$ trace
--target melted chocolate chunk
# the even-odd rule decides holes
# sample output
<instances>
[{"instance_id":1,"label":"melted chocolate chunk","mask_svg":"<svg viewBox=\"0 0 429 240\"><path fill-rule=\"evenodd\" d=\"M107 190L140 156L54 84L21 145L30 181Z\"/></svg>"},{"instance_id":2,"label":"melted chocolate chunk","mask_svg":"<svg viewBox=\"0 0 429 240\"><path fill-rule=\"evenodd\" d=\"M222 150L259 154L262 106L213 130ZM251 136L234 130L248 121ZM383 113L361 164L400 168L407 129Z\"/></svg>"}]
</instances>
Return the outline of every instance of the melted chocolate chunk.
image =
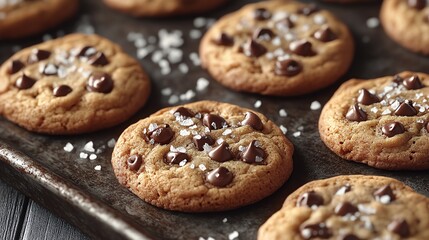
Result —
<instances>
[{"instance_id":1,"label":"melted chocolate chunk","mask_svg":"<svg viewBox=\"0 0 429 240\"><path fill-rule=\"evenodd\" d=\"M97 53L97 51L94 47L90 46L86 46L84 47L79 51L78 56L81 57L88 57L86 58L93 56Z\"/></svg>"},{"instance_id":2,"label":"melted chocolate chunk","mask_svg":"<svg viewBox=\"0 0 429 240\"><path fill-rule=\"evenodd\" d=\"M312 43L306 40L298 40L290 43L289 48L292 52L298 55L303 56L312 56L316 55L312 48Z\"/></svg>"},{"instance_id":3,"label":"melted chocolate chunk","mask_svg":"<svg viewBox=\"0 0 429 240\"><path fill-rule=\"evenodd\" d=\"M297 202L297 206L302 207L302 206L306 206L311 208L312 206L316 206L316 207L320 206L324 204L324 200L323 197L314 191L310 191L303 194L299 197Z\"/></svg>"},{"instance_id":4,"label":"melted chocolate chunk","mask_svg":"<svg viewBox=\"0 0 429 240\"><path fill-rule=\"evenodd\" d=\"M225 119L219 116L220 115L210 114L204 114L203 119L203 125L207 127L211 130L216 130L221 129L224 127L228 126Z\"/></svg>"},{"instance_id":5,"label":"melted chocolate chunk","mask_svg":"<svg viewBox=\"0 0 429 240\"><path fill-rule=\"evenodd\" d=\"M398 83L396 84L401 84L402 83L404 79L399 75L395 75L393 78L393 82Z\"/></svg>"},{"instance_id":6,"label":"melted chocolate chunk","mask_svg":"<svg viewBox=\"0 0 429 240\"><path fill-rule=\"evenodd\" d=\"M257 20L261 21L270 19L272 15L271 14L267 9L263 8L258 8L254 10L253 15L254 19Z\"/></svg>"},{"instance_id":7,"label":"melted chocolate chunk","mask_svg":"<svg viewBox=\"0 0 429 240\"><path fill-rule=\"evenodd\" d=\"M182 161L185 160L189 161L190 159L189 155L185 153L179 152L168 152L164 157L164 162L168 164L178 164Z\"/></svg>"},{"instance_id":8,"label":"melted chocolate chunk","mask_svg":"<svg viewBox=\"0 0 429 240\"><path fill-rule=\"evenodd\" d=\"M265 157L265 153L263 149L259 147L256 146L256 140L253 140L247 147L240 155L241 160L244 162L249 163L259 163L263 161Z\"/></svg>"},{"instance_id":9,"label":"melted chocolate chunk","mask_svg":"<svg viewBox=\"0 0 429 240\"><path fill-rule=\"evenodd\" d=\"M106 56L101 52L98 52L88 60L88 63L94 66L104 66L108 64L109 64L109 62Z\"/></svg>"},{"instance_id":10,"label":"melted chocolate chunk","mask_svg":"<svg viewBox=\"0 0 429 240\"><path fill-rule=\"evenodd\" d=\"M24 74L16 80L15 85L17 88L22 90L31 88L35 83L36 81L36 79L34 79Z\"/></svg>"},{"instance_id":11,"label":"melted chocolate chunk","mask_svg":"<svg viewBox=\"0 0 429 240\"><path fill-rule=\"evenodd\" d=\"M276 62L275 67L275 73L276 75L292 77L298 74L302 71L302 67L300 63L292 59L288 59L284 60L280 60Z\"/></svg>"},{"instance_id":12,"label":"melted chocolate chunk","mask_svg":"<svg viewBox=\"0 0 429 240\"><path fill-rule=\"evenodd\" d=\"M36 63L36 62L44 60L49 58L52 52L39 49L34 49L28 59L28 63Z\"/></svg>"},{"instance_id":13,"label":"melted chocolate chunk","mask_svg":"<svg viewBox=\"0 0 429 240\"><path fill-rule=\"evenodd\" d=\"M148 132L147 135L151 140L152 138L155 143L158 143L162 145L167 144L170 142L174 135L174 132L168 124L165 125L160 127L158 127L152 131Z\"/></svg>"},{"instance_id":14,"label":"melted chocolate chunk","mask_svg":"<svg viewBox=\"0 0 429 240\"><path fill-rule=\"evenodd\" d=\"M416 75L412 76L403 80L402 84L409 90L413 90L420 89L424 87L422 83L421 82L420 78Z\"/></svg>"},{"instance_id":15,"label":"melted chocolate chunk","mask_svg":"<svg viewBox=\"0 0 429 240\"><path fill-rule=\"evenodd\" d=\"M393 192L393 191L389 185L386 185L376 190L373 194L376 199L377 200L383 203L388 203L393 202L396 198Z\"/></svg>"},{"instance_id":16,"label":"melted chocolate chunk","mask_svg":"<svg viewBox=\"0 0 429 240\"><path fill-rule=\"evenodd\" d=\"M339 240L360 240L360 238L353 234L349 233L348 234L342 235L340 236Z\"/></svg>"},{"instance_id":17,"label":"melted chocolate chunk","mask_svg":"<svg viewBox=\"0 0 429 240\"><path fill-rule=\"evenodd\" d=\"M267 50L263 45L252 39L249 39L245 44L243 47L244 49L244 54L245 52L246 56L253 57L259 57L263 55L267 52Z\"/></svg>"},{"instance_id":18,"label":"melted chocolate chunk","mask_svg":"<svg viewBox=\"0 0 429 240\"><path fill-rule=\"evenodd\" d=\"M388 225L388 230L404 238L409 236L410 234L410 228L408 224L405 219L397 219L399 220L395 220Z\"/></svg>"},{"instance_id":19,"label":"melted chocolate chunk","mask_svg":"<svg viewBox=\"0 0 429 240\"><path fill-rule=\"evenodd\" d=\"M204 145L207 144L210 146L212 146L215 142L215 141L210 135L206 135L200 136L198 135L193 137L193 141L195 146L199 151L203 151L204 149Z\"/></svg>"},{"instance_id":20,"label":"melted chocolate chunk","mask_svg":"<svg viewBox=\"0 0 429 240\"><path fill-rule=\"evenodd\" d=\"M393 123L384 124L386 125L382 126L382 133L388 137L392 137L396 135L401 134L405 132L405 128L404 127L401 123L397 122L391 122Z\"/></svg>"},{"instance_id":21,"label":"melted chocolate chunk","mask_svg":"<svg viewBox=\"0 0 429 240\"><path fill-rule=\"evenodd\" d=\"M179 116L183 118L191 118L195 116L195 114L189 109L184 107L180 107L176 109L173 113L174 116Z\"/></svg>"},{"instance_id":22,"label":"melted chocolate chunk","mask_svg":"<svg viewBox=\"0 0 429 240\"><path fill-rule=\"evenodd\" d=\"M319 9L316 5L312 4L307 6L306 6L298 10L297 13L300 14L307 16L308 16L314 13L319 11Z\"/></svg>"},{"instance_id":23,"label":"melted chocolate chunk","mask_svg":"<svg viewBox=\"0 0 429 240\"><path fill-rule=\"evenodd\" d=\"M113 86L113 81L109 74L100 72L96 72L91 75L87 84L87 90L91 92L108 93L112 92Z\"/></svg>"},{"instance_id":24,"label":"melted chocolate chunk","mask_svg":"<svg viewBox=\"0 0 429 240\"><path fill-rule=\"evenodd\" d=\"M304 239L321 238L330 238L332 235L332 233L330 229L324 223L320 223L318 224L313 224L305 225L305 226L301 228L301 235Z\"/></svg>"},{"instance_id":25,"label":"melted chocolate chunk","mask_svg":"<svg viewBox=\"0 0 429 240\"><path fill-rule=\"evenodd\" d=\"M234 45L234 41L233 37L227 34L222 32L223 33L220 33L218 37L213 39L212 38L212 42L216 44L216 45L227 46L232 46Z\"/></svg>"},{"instance_id":26,"label":"melted chocolate chunk","mask_svg":"<svg viewBox=\"0 0 429 240\"><path fill-rule=\"evenodd\" d=\"M254 39L266 39L268 40L274 37L275 35L273 31L267 28L259 28L254 31L253 36Z\"/></svg>"},{"instance_id":27,"label":"melted chocolate chunk","mask_svg":"<svg viewBox=\"0 0 429 240\"><path fill-rule=\"evenodd\" d=\"M219 167L211 171L207 174L206 181L211 184L217 187L224 187L231 183L234 177L232 172L230 172L227 168L223 167Z\"/></svg>"},{"instance_id":28,"label":"melted chocolate chunk","mask_svg":"<svg viewBox=\"0 0 429 240\"><path fill-rule=\"evenodd\" d=\"M25 67L25 64L23 63L19 60L13 60L10 65L9 70L9 74L14 74L18 72L23 68Z\"/></svg>"},{"instance_id":29,"label":"melted chocolate chunk","mask_svg":"<svg viewBox=\"0 0 429 240\"><path fill-rule=\"evenodd\" d=\"M357 100L360 103L364 105L370 105L374 103L380 102L380 99L375 95L369 92L367 89L363 88L359 90L359 94Z\"/></svg>"},{"instance_id":30,"label":"melted chocolate chunk","mask_svg":"<svg viewBox=\"0 0 429 240\"><path fill-rule=\"evenodd\" d=\"M130 170L135 171L137 171L140 167L143 161L142 162L142 157L139 155L131 155L127 160L127 164Z\"/></svg>"},{"instance_id":31,"label":"melted chocolate chunk","mask_svg":"<svg viewBox=\"0 0 429 240\"><path fill-rule=\"evenodd\" d=\"M247 125L251 127L256 130L260 131L263 130L263 124L260 118L255 113L251 112L246 112L245 114L245 118L241 123L241 125Z\"/></svg>"},{"instance_id":32,"label":"melted chocolate chunk","mask_svg":"<svg viewBox=\"0 0 429 240\"><path fill-rule=\"evenodd\" d=\"M352 105L346 114L346 119L350 121L358 121L356 122L366 121L367 119L367 115L358 104L353 104L355 105Z\"/></svg>"},{"instance_id":33,"label":"melted chocolate chunk","mask_svg":"<svg viewBox=\"0 0 429 240\"><path fill-rule=\"evenodd\" d=\"M409 6L418 10L421 10L425 8L426 6L426 0L409 0L407 1Z\"/></svg>"},{"instance_id":34,"label":"melted chocolate chunk","mask_svg":"<svg viewBox=\"0 0 429 240\"><path fill-rule=\"evenodd\" d=\"M417 111L412 105L412 103L411 101L401 103L395 111L395 115L400 116L413 116L417 115L418 112Z\"/></svg>"},{"instance_id":35,"label":"melted chocolate chunk","mask_svg":"<svg viewBox=\"0 0 429 240\"><path fill-rule=\"evenodd\" d=\"M229 146L226 142L222 142L219 146L213 148L208 154L211 159L218 162L226 162L224 161L232 160L234 157L229 148Z\"/></svg>"},{"instance_id":36,"label":"melted chocolate chunk","mask_svg":"<svg viewBox=\"0 0 429 240\"><path fill-rule=\"evenodd\" d=\"M56 97L62 97L67 95L72 92L72 88L67 85L62 85L55 87L53 90L53 95Z\"/></svg>"},{"instance_id":37,"label":"melted chocolate chunk","mask_svg":"<svg viewBox=\"0 0 429 240\"><path fill-rule=\"evenodd\" d=\"M43 68L41 72L43 74L47 76L52 76L57 75L58 71L58 66L57 66L54 64L48 63L50 64L46 64Z\"/></svg>"},{"instance_id":38,"label":"melted chocolate chunk","mask_svg":"<svg viewBox=\"0 0 429 240\"><path fill-rule=\"evenodd\" d=\"M329 42L335 40L337 37L335 33L327 26L325 26L315 32L313 35L314 38L320 41L325 42Z\"/></svg>"},{"instance_id":39,"label":"melted chocolate chunk","mask_svg":"<svg viewBox=\"0 0 429 240\"><path fill-rule=\"evenodd\" d=\"M358 212L358 208L352 204L348 202L344 202L339 204L335 207L335 214L340 216L344 216L348 214L353 214L357 212Z\"/></svg>"},{"instance_id":40,"label":"melted chocolate chunk","mask_svg":"<svg viewBox=\"0 0 429 240\"><path fill-rule=\"evenodd\" d=\"M295 25L290 18L291 17L287 17L283 19L276 22L276 26L277 28L285 30L290 29L295 27Z\"/></svg>"}]
</instances>

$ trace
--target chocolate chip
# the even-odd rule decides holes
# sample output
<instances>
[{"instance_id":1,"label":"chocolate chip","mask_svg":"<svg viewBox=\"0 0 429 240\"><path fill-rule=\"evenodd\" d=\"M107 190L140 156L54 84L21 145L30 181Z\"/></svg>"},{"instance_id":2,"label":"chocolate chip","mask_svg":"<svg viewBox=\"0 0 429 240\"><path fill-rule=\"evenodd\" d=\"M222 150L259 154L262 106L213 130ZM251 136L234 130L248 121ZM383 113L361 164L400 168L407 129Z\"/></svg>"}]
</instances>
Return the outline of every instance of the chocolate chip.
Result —
<instances>
[{"instance_id":1,"label":"chocolate chip","mask_svg":"<svg viewBox=\"0 0 429 240\"><path fill-rule=\"evenodd\" d=\"M147 135L151 139L156 143L158 143L162 145L167 144L170 142L174 135L174 133L170 126L167 123L166 125L158 127L152 131L148 132Z\"/></svg>"},{"instance_id":2,"label":"chocolate chip","mask_svg":"<svg viewBox=\"0 0 429 240\"><path fill-rule=\"evenodd\" d=\"M108 64L109 64L109 62L107 58L103 53L99 52L98 52L88 60L88 62L90 65L97 66L104 66Z\"/></svg>"},{"instance_id":3,"label":"chocolate chip","mask_svg":"<svg viewBox=\"0 0 429 240\"><path fill-rule=\"evenodd\" d=\"M47 59L50 57L51 53L50 51L47 51L39 49L34 49L28 59L28 63L33 63Z\"/></svg>"},{"instance_id":4,"label":"chocolate chip","mask_svg":"<svg viewBox=\"0 0 429 240\"><path fill-rule=\"evenodd\" d=\"M90 46L86 46L84 47L79 51L78 56L81 57L87 57L87 58L92 56L96 54L97 52L97 51L94 47Z\"/></svg>"},{"instance_id":5,"label":"chocolate chip","mask_svg":"<svg viewBox=\"0 0 429 240\"><path fill-rule=\"evenodd\" d=\"M346 119L348 119L350 121L358 121L356 122L365 121L367 120L367 115L361 108L358 104L353 104L355 105L352 105L346 114Z\"/></svg>"},{"instance_id":6,"label":"chocolate chip","mask_svg":"<svg viewBox=\"0 0 429 240\"><path fill-rule=\"evenodd\" d=\"M380 99L374 94L370 93L367 89L363 88L359 90L359 94L357 98L357 101L362 104L365 105L370 105L374 103L380 102Z\"/></svg>"},{"instance_id":7,"label":"chocolate chip","mask_svg":"<svg viewBox=\"0 0 429 240\"><path fill-rule=\"evenodd\" d=\"M339 240L360 240L360 238L353 234L349 233L348 234L342 235L340 236Z\"/></svg>"},{"instance_id":8,"label":"chocolate chip","mask_svg":"<svg viewBox=\"0 0 429 240\"><path fill-rule=\"evenodd\" d=\"M402 103L401 103L395 111L395 115L400 116L413 116L417 115L418 112L417 111L412 105L412 102L410 101L406 101Z\"/></svg>"},{"instance_id":9,"label":"chocolate chip","mask_svg":"<svg viewBox=\"0 0 429 240\"><path fill-rule=\"evenodd\" d=\"M199 151L203 151L204 149L204 145L207 144L210 146L214 144L215 142L215 141L210 135L206 135L200 136L201 135L197 135L193 137L193 141L195 146Z\"/></svg>"},{"instance_id":10,"label":"chocolate chip","mask_svg":"<svg viewBox=\"0 0 429 240\"><path fill-rule=\"evenodd\" d=\"M247 147L240 155L241 160L244 162L249 163L259 163L263 161L265 157L265 153L263 149L259 147L256 146L256 140L253 140Z\"/></svg>"},{"instance_id":11,"label":"chocolate chip","mask_svg":"<svg viewBox=\"0 0 429 240\"><path fill-rule=\"evenodd\" d=\"M409 6L416 9L421 10L426 7L426 0L409 0L407 1Z\"/></svg>"},{"instance_id":12,"label":"chocolate chip","mask_svg":"<svg viewBox=\"0 0 429 240\"><path fill-rule=\"evenodd\" d=\"M16 80L15 85L17 88L22 90L31 88L35 83L36 81L36 79L31 78L24 74Z\"/></svg>"},{"instance_id":13,"label":"chocolate chip","mask_svg":"<svg viewBox=\"0 0 429 240\"><path fill-rule=\"evenodd\" d=\"M312 43L304 39L303 40L299 40L291 42L289 46L289 49L294 53L301 56L312 56L316 55L312 48Z\"/></svg>"},{"instance_id":14,"label":"chocolate chip","mask_svg":"<svg viewBox=\"0 0 429 240\"><path fill-rule=\"evenodd\" d=\"M250 39L245 43L244 47L243 45L245 55L251 57L259 57L263 55L267 52L267 50L263 45L252 39Z\"/></svg>"},{"instance_id":15,"label":"chocolate chip","mask_svg":"<svg viewBox=\"0 0 429 240\"><path fill-rule=\"evenodd\" d=\"M413 75L415 76L412 76L403 80L402 84L409 90L413 90L422 88L424 87L420 80L420 79L417 75Z\"/></svg>"},{"instance_id":16,"label":"chocolate chip","mask_svg":"<svg viewBox=\"0 0 429 240\"><path fill-rule=\"evenodd\" d=\"M427 122L426 125L426 129L429 133L429 122Z\"/></svg>"},{"instance_id":17,"label":"chocolate chip","mask_svg":"<svg viewBox=\"0 0 429 240\"><path fill-rule=\"evenodd\" d=\"M13 60L10 65L9 72L8 70L9 74L13 74L19 72L22 68L26 67L24 66L26 65L19 60Z\"/></svg>"},{"instance_id":18,"label":"chocolate chip","mask_svg":"<svg viewBox=\"0 0 429 240\"><path fill-rule=\"evenodd\" d=\"M217 187L224 187L231 183L234 177L232 173L227 168L223 167L219 167L209 172L206 178L206 181L211 184Z\"/></svg>"},{"instance_id":19,"label":"chocolate chip","mask_svg":"<svg viewBox=\"0 0 429 240\"><path fill-rule=\"evenodd\" d=\"M329 42L335 40L337 37L335 33L327 26L325 26L315 32L313 35L314 38L320 41L325 42Z\"/></svg>"},{"instance_id":20,"label":"chocolate chip","mask_svg":"<svg viewBox=\"0 0 429 240\"><path fill-rule=\"evenodd\" d=\"M55 87L53 90L53 95L56 97L62 97L67 95L72 92L72 88L67 85L62 85Z\"/></svg>"},{"instance_id":21,"label":"chocolate chip","mask_svg":"<svg viewBox=\"0 0 429 240\"><path fill-rule=\"evenodd\" d=\"M87 90L92 92L109 93L112 91L113 87L113 81L109 74L100 72L96 72L91 75L87 84Z\"/></svg>"},{"instance_id":22,"label":"chocolate chip","mask_svg":"<svg viewBox=\"0 0 429 240\"><path fill-rule=\"evenodd\" d=\"M385 203L389 203L394 201L396 198L394 194L392 189L391 189L390 185L386 185L376 190L373 194L376 199L377 200L385 204Z\"/></svg>"},{"instance_id":23,"label":"chocolate chip","mask_svg":"<svg viewBox=\"0 0 429 240\"><path fill-rule=\"evenodd\" d=\"M257 28L253 33L253 38L256 39L263 39L268 40L274 37L275 35L273 31L267 28Z\"/></svg>"},{"instance_id":24,"label":"chocolate chip","mask_svg":"<svg viewBox=\"0 0 429 240\"><path fill-rule=\"evenodd\" d=\"M397 234L402 237L408 237L410 234L410 229L408 224L405 219L399 219L392 221L388 226L388 230L392 232Z\"/></svg>"},{"instance_id":25,"label":"chocolate chip","mask_svg":"<svg viewBox=\"0 0 429 240\"><path fill-rule=\"evenodd\" d=\"M135 171L137 171L140 167L142 163L142 157L139 155L131 155L127 160L127 164L130 170Z\"/></svg>"},{"instance_id":26,"label":"chocolate chip","mask_svg":"<svg viewBox=\"0 0 429 240\"><path fill-rule=\"evenodd\" d=\"M320 206L324 204L324 198L314 191L310 191L303 194L299 197L297 202L297 206L302 207L302 206L306 206L311 208L312 206L316 206L316 207Z\"/></svg>"},{"instance_id":27,"label":"chocolate chip","mask_svg":"<svg viewBox=\"0 0 429 240\"><path fill-rule=\"evenodd\" d=\"M401 123L397 122L391 122L393 123L384 124L386 125L382 126L382 133L388 137L392 137L396 135L401 134L405 132L405 128L404 127Z\"/></svg>"},{"instance_id":28,"label":"chocolate chip","mask_svg":"<svg viewBox=\"0 0 429 240\"><path fill-rule=\"evenodd\" d=\"M232 160L234 157L229 148L229 146L226 142L222 142L220 145L212 149L208 154L211 159L218 162L224 162L230 160Z\"/></svg>"},{"instance_id":29,"label":"chocolate chip","mask_svg":"<svg viewBox=\"0 0 429 240\"><path fill-rule=\"evenodd\" d=\"M352 214L352 215L357 212L358 212L358 208L356 207L352 204L348 202L344 202L339 204L335 207L335 214L340 216L344 216L348 214Z\"/></svg>"},{"instance_id":30,"label":"chocolate chip","mask_svg":"<svg viewBox=\"0 0 429 240\"><path fill-rule=\"evenodd\" d=\"M272 15L271 14L267 9L263 8L258 8L254 10L253 15L254 19L257 20L261 21L270 19Z\"/></svg>"},{"instance_id":31,"label":"chocolate chip","mask_svg":"<svg viewBox=\"0 0 429 240\"><path fill-rule=\"evenodd\" d=\"M316 5L312 4L310 5L309 5L299 9L297 12L298 14L302 14L306 16L308 16L314 13L319 11L319 9Z\"/></svg>"},{"instance_id":32,"label":"chocolate chip","mask_svg":"<svg viewBox=\"0 0 429 240\"><path fill-rule=\"evenodd\" d=\"M184 118L191 118L195 116L195 114L189 109L184 107L180 107L176 109L173 113L173 115L177 117L178 116Z\"/></svg>"},{"instance_id":33,"label":"chocolate chip","mask_svg":"<svg viewBox=\"0 0 429 240\"><path fill-rule=\"evenodd\" d=\"M232 46L234 45L234 41L233 37L227 34L222 32L223 33L220 33L218 37L213 39L212 38L212 42L216 44L216 45L227 46Z\"/></svg>"},{"instance_id":34,"label":"chocolate chip","mask_svg":"<svg viewBox=\"0 0 429 240\"><path fill-rule=\"evenodd\" d=\"M316 238L320 239L321 238L330 238L332 235L332 233L330 229L324 223L321 223L317 224L313 224L305 225L305 226L301 228L301 236L305 239L309 239Z\"/></svg>"},{"instance_id":35,"label":"chocolate chip","mask_svg":"<svg viewBox=\"0 0 429 240\"><path fill-rule=\"evenodd\" d=\"M224 127L228 126L224 118L220 117L219 115L211 114L204 114L203 119L203 125L207 127L211 130L214 130L221 129Z\"/></svg>"},{"instance_id":36,"label":"chocolate chip","mask_svg":"<svg viewBox=\"0 0 429 240\"><path fill-rule=\"evenodd\" d=\"M41 69L41 73L47 76L50 76L57 75L58 71L58 66L57 66L54 64L49 63L47 64Z\"/></svg>"},{"instance_id":37,"label":"chocolate chip","mask_svg":"<svg viewBox=\"0 0 429 240\"><path fill-rule=\"evenodd\" d=\"M168 152L164 157L164 162L168 164L178 164L182 161L185 160L189 161L190 159L189 155L185 153L179 152Z\"/></svg>"},{"instance_id":38,"label":"chocolate chip","mask_svg":"<svg viewBox=\"0 0 429 240\"><path fill-rule=\"evenodd\" d=\"M294 22L289 18L291 17L288 17L284 18L276 22L276 24L275 24L278 29L287 30L293 28L295 26Z\"/></svg>"},{"instance_id":39,"label":"chocolate chip","mask_svg":"<svg viewBox=\"0 0 429 240\"><path fill-rule=\"evenodd\" d=\"M263 130L263 124L259 116L252 112L247 112L246 111L245 116L244 120L240 123L243 125L247 125L251 127L256 130L260 131Z\"/></svg>"},{"instance_id":40,"label":"chocolate chip","mask_svg":"<svg viewBox=\"0 0 429 240\"><path fill-rule=\"evenodd\" d=\"M276 61L275 68L275 73L276 75L285 76L291 77L296 75L300 73L302 69L302 67L300 63L292 59L288 59L284 60L280 60Z\"/></svg>"}]
</instances>

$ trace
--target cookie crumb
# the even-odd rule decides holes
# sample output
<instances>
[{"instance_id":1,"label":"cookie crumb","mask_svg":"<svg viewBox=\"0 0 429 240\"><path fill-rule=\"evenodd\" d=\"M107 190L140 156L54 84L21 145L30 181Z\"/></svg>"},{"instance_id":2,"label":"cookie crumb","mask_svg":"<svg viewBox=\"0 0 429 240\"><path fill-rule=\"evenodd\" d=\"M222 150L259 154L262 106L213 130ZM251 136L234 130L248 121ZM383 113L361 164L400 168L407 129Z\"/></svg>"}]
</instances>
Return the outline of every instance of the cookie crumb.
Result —
<instances>
[{"instance_id":1,"label":"cookie crumb","mask_svg":"<svg viewBox=\"0 0 429 240\"><path fill-rule=\"evenodd\" d=\"M316 101L313 101L310 106L310 109L313 110L318 110L322 107L321 106L320 102Z\"/></svg>"},{"instance_id":2,"label":"cookie crumb","mask_svg":"<svg viewBox=\"0 0 429 240\"><path fill-rule=\"evenodd\" d=\"M63 150L64 148L64 151L68 152L72 152L74 148L74 146L69 142L64 146Z\"/></svg>"},{"instance_id":3,"label":"cookie crumb","mask_svg":"<svg viewBox=\"0 0 429 240\"><path fill-rule=\"evenodd\" d=\"M254 103L254 107L256 108L260 108L262 104L263 103L259 100L258 100Z\"/></svg>"},{"instance_id":4,"label":"cookie crumb","mask_svg":"<svg viewBox=\"0 0 429 240\"><path fill-rule=\"evenodd\" d=\"M107 145L109 148L113 148L115 146L116 142L115 138L110 139L107 143Z\"/></svg>"},{"instance_id":5,"label":"cookie crumb","mask_svg":"<svg viewBox=\"0 0 429 240\"><path fill-rule=\"evenodd\" d=\"M101 165L97 165L93 168L97 171L101 171Z\"/></svg>"},{"instance_id":6,"label":"cookie crumb","mask_svg":"<svg viewBox=\"0 0 429 240\"><path fill-rule=\"evenodd\" d=\"M379 26L380 22L378 18L374 17L367 19L366 24L368 28L377 28Z\"/></svg>"},{"instance_id":7,"label":"cookie crumb","mask_svg":"<svg viewBox=\"0 0 429 240\"><path fill-rule=\"evenodd\" d=\"M287 117L287 111L286 113L285 109L280 109L279 112L280 117Z\"/></svg>"},{"instance_id":8,"label":"cookie crumb","mask_svg":"<svg viewBox=\"0 0 429 240\"><path fill-rule=\"evenodd\" d=\"M228 235L228 239L231 240L237 239L239 237L239 233L236 231L233 232Z\"/></svg>"}]
</instances>

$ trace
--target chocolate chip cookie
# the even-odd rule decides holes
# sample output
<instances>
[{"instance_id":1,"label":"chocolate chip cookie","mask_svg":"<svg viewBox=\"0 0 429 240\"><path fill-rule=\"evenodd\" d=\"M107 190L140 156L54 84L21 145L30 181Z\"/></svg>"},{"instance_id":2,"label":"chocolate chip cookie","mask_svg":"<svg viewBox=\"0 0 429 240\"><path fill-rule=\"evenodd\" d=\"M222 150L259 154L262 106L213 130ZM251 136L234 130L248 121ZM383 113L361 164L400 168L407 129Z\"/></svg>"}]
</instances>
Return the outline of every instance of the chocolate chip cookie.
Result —
<instances>
[{"instance_id":1,"label":"chocolate chip cookie","mask_svg":"<svg viewBox=\"0 0 429 240\"><path fill-rule=\"evenodd\" d=\"M390 239L394 240L405 239L429 239L429 199L415 192L403 183L391 178L374 176L353 175L351 176L342 176L311 182L298 189L287 198L282 209L273 215L259 230L258 236L259 240L267 239L271 240L284 239L331 239L348 240L371 239Z\"/></svg>"},{"instance_id":2,"label":"chocolate chip cookie","mask_svg":"<svg viewBox=\"0 0 429 240\"><path fill-rule=\"evenodd\" d=\"M338 155L348 160L364 163L377 168L393 170L408 169L420 170L429 168L429 75L421 73L404 72L394 76L389 76L371 80L351 80L343 84L336 92L323 109L319 121L319 129L321 137L325 144Z\"/></svg>"},{"instance_id":3,"label":"chocolate chip cookie","mask_svg":"<svg viewBox=\"0 0 429 240\"><path fill-rule=\"evenodd\" d=\"M139 17L150 16L150 17L171 16L183 15L200 13L208 11L218 7L229 0L212 0L208 1L194 0L155 0L157 1L149 0L103 0L110 7L131 15Z\"/></svg>"},{"instance_id":4,"label":"chocolate chip cookie","mask_svg":"<svg viewBox=\"0 0 429 240\"><path fill-rule=\"evenodd\" d=\"M313 5L307 5L290 1L265 1L254 4L250 4L237 11L222 18L204 35L200 47L200 55L202 64L217 81L233 90L258 93L266 95L279 95L288 96L305 94L327 86L340 78L348 69L353 57L354 51L353 39L347 27L343 24L330 13Z\"/></svg>"},{"instance_id":5,"label":"chocolate chip cookie","mask_svg":"<svg viewBox=\"0 0 429 240\"><path fill-rule=\"evenodd\" d=\"M202 101L181 106L163 109L131 126L122 133L113 152L112 163L115 174L120 183L146 202L165 209L189 212L203 212L227 210L250 204L265 198L284 184L291 174L293 146L274 123L261 114L231 104L208 101Z\"/></svg>"},{"instance_id":6,"label":"chocolate chip cookie","mask_svg":"<svg viewBox=\"0 0 429 240\"><path fill-rule=\"evenodd\" d=\"M0 0L0 39L7 39L20 38L39 33L56 26L73 16L76 12L78 7L78 0Z\"/></svg>"},{"instance_id":7,"label":"chocolate chip cookie","mask_svg":"<svg viewBox=\"0 0 429 240\"><path fill-rule=\"evenodd\" d=\"M387 34L395 41L404 47L412 51L422 53L428 55L429 51L429 1L425 0L391 0L389 1L383 1L380 18L383 26Z\"/></svg>"},{"instance_id":8,"label":"chocolate chip cookie","mask_svg":"<svg viewBox=\"0 0 429 240\"><path fill-rule=\"evenodd\" d=\"M0 114L19 125L31 131L50 134L73 134L89 132L113 126L122 122L128 118L144 105L150 91L150 82L137 61L124 53L120 47L106 39L96 35L73 34L24 49L14 55L0 67Z\"/></svg>"}]
</instances>

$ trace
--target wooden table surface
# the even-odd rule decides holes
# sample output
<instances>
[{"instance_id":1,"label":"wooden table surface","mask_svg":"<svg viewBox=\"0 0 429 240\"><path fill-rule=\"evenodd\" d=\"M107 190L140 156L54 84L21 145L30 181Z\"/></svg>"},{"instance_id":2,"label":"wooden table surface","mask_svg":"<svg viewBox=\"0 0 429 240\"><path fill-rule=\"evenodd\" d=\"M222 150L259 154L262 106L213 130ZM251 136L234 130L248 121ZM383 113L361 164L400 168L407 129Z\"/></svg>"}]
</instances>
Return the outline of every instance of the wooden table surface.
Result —
<instances>
[{"instance_id":1,"label":"wooden table surface","mask_svg":"<svg viewBox=\"0 0 429 240\"><path fill-rule=\"evenodd\" d=\"M84 240L89 238L78 230L78 229L59 218L55 216L47 210L41 207L36 203L21 193L11 187L0 181L0 195L2 199L0 203L0 239L5 240L14 240L18 239L33 240L49 240L54 239L69 240Z\"/></svg>"}]
</instances>

